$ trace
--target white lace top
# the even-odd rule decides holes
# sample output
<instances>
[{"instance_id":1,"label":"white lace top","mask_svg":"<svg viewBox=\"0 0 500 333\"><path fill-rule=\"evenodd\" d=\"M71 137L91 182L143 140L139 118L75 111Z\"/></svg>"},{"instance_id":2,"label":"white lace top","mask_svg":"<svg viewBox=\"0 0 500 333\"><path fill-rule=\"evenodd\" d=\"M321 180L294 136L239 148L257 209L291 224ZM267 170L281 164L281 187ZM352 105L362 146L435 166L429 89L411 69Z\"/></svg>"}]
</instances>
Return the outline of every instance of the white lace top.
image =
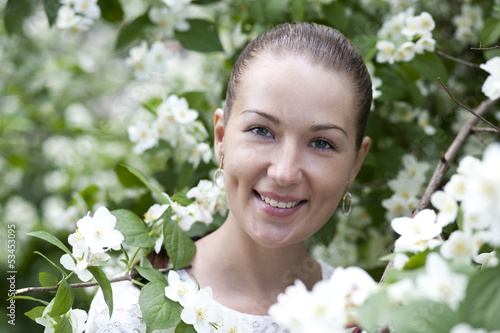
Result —
<instances>
[{"instance_id":1,"label":"white lace top","mask_svg":"<svg viewBox=\"0 0 500 333\"><path fill-rule=\"evenodd\" d=\"M108 309L103 297L101 290L98 291L91 304L88 317L86 333L146 333L146 327L139 305L139 298L140 290L129 281L123 281L112 284L114 309L112 317L109 319ZM237 317L238 321L241 320L247 322L253 329L252 333L286 333L289 331L281 325L275 322L271 316L253 315L239 312L218 304L222 308L223 312L233 312ZM329 279L333 273L335 268L319 260L322 270L322 279ZM185 281L190 278L188 274L184 269L178 272L181 279ZM155 330L154 333L161 333L174 332L174 328L162 330Z\"/></svg>"}]
</instances>

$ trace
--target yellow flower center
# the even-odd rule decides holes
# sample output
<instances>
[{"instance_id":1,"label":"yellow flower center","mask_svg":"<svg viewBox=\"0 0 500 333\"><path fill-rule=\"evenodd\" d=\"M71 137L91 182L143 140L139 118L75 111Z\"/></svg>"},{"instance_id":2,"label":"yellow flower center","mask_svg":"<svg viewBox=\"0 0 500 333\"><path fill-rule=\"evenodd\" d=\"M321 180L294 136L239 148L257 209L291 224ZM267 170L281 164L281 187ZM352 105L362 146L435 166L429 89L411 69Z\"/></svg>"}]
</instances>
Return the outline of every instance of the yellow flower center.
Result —
<instances>
[{"instance_id":1,"label":"yellow flower center","mask_svg":"<svg viewBox=\"0 0 500 333\"><path fill-rule=\"evenodd\" d=\"M206 320L208 316L208 309L204 308L198 308L196 312L196 316L198 320Z\"/></svg>"}]
</instances>

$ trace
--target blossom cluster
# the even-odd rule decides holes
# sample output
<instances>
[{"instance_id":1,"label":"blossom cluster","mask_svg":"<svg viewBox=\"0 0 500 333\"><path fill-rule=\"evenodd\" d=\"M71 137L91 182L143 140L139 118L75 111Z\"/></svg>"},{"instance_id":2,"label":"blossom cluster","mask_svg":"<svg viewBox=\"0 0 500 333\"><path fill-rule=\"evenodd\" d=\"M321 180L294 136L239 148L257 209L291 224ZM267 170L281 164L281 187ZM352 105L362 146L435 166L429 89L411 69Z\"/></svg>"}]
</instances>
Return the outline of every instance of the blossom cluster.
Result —
<instances>
[{"instance_id":1,"label":"blossom cluster","mask_svg":"<svg viewBox=\"0 0 500 333\"><path fill-rule=\"evenodd\" d=\"M195 222L201 222L207 225L213 222L213 215L217 213L223 216L227 214L227 206L226 204L223 183L222 179L218 179L216 185L209 181L205 180L201 180L196 187L189 190L186 194L188 198L195 199L194 203L184 206L171 199L169 195L165 193L162 194L169 200L170 204L153 204L144 215L144 222L151 225L151 229L154 230L153 235L156 239L155 244L155 252L159 253L164 239L162 230L162 226L164 222L163 216L166 210L170 207L173 212L171 219L176 222L183 231L188 231Z\"/></svg>"},{"instance_id":2,"label":"blossom cluster","mask_svg":"<svg viewBox=\"0 0 500 333\"><path fill-rule=\"evenodd\" d=\"M196 168L202 160L206 163L210 161L212 154L210 147L205 141L208 137L208 132L202 123L197 121L198 115L197 111L189 108L188 102L185 98L174 95L170 95L162 101L156 110L157 114L153 122L140 121L134 126L129 126L128 131L129 138L135 145L133 150L136 154L140 154L149 149L158 145L161 140L167 142L175 150L174 154L177 162L182 163L186 161L193 165Z\"/></svg>"},{"instance_id":3,"label":"blossom cluster","mask_svg":"<svg viewBox=\"0 0 500 333\"><path fill-rule=\"evenodd\" d=\"M433 38L432 33L435 23L430 13L424 12L417 16L414 15L414 10L411 6L409 9L396 15L385 21L378 33L379 40L376 45L377 51L376 61L380 63L408 62L412 60L416 54L422 54L426 51L434 52L436 42Z\"/></svg>"},{"instance_id":4,"label":"blossom cluster","mask_svg":"<svg viewBox=\"0 0 500 333\"><path fill-rule=\"evenodd\" d=\"M352 331L346 328L353 325L357 322L357 314L356 307L360 306L372 292L377 291L377 284L368 273L357 267L349 267L345 269L338 267L329 280L323 280L315 284L311 292L306 287L300 280L296 280L294 285L287 287L284 293L279 295L277 303L271 306L269 310L270 315L287 327L293 333L312 332L323 333L342 333Z\"/></svg>"},{"instance_id":5,"label":"blossom cluster","mask_svg":"<svg viewBox=\"0 0 500 333\"><path fill-rule=\"evenodd\" d=\"M87 281L91 279L92 275L88 269L89 266L101 266L108 262L110 257L106 252L111 249L115 250L119 250L124 239L124 237L121 232L115 229L116 217L105 207L99 207L91 218L90 213L77 222L78 228L75 233L68 235L68 243L72 246L72 256L66 253L61 257L60 262L65 268L76 273L79 279L83 281Z\"/></svg>"},{"instance_id":6,"label":"blossom cluster","mask_svg":"<svg viewBox=\"0 0 500 333\"><path fill-rule=\"evenodd\" d=\"M466 44L475 43L478 41L478 37L484 24L483 18L483 14L481 6L477 5L473 5L468 3L463 3L461 7L461 13L453 18L452 22L456 28L454 36L458 42Z\"/></svg>"},{"instance_id":7,"label":"blossom cluster","mask_svg":"<svg viewBox=\"0 0 500 333\"><path fill-rule=\"evenodd\" d=\"M481 68L490 74L484 82L482 87L482 91L486 96L492 100L494 100L500 97L500 57L498 56L489 60L485 63L480 65L480 69Z\"/></svg>"},{"instance_id":8,"label":"blossom cluster","mask_svg":"<svg viewBox=\"0 0 500 333\"><path fill-rule=\"evenodd\" d=\"M150 9L148 13L149 19L159 27L162 29L163 33L169 36L173 36L174 30L181 31L186 31L190 29L190 25L187 20L188 14L188 7L192 0L162 0L164 6L155 6Z\"/></svg>"},{"instance_id":9,"label":"blossom cluster","mask_svg":"<svg viewBox=\"0 0 500 333\"><path fill-rule=\"evenodd\" d=\"M191 279L182 280L177 272L170 270L168 276L168 285L165 289L165 296L173 301L178 302L183 308L181 315L181 320L187 324L192 325L197 333L207 333L212 332L212 327L217 328L217 332L221 332L225 333L236 332L247 333L251 332L251 328L249 324L242 321L238 321L233 313L225 313L218 304L213 300L212 291L210 287L199 289L197 284Z\"/></svg>"},{"instance_id":10,"label":"blossom cluster","mask_svg":"<svg viewBox=\"0 0 500 333\"><path fill-rule=\"evenodd\" d=\"M382 201L382 206L387 209L386 216L388 220L403 216L409 216L416 207L419 201L418 197L426 180L425 174L429 170L430 166L427 162L418 162L414 156L410 154L404 155L402 161L404 168L400 170L396 178L388 182L389 187L394 193L390 198Z\"/></svg>"},{"instance_id":11,"label":"blossom cluster","mask_svg":"<svg viewBox=\"0 0 500 333\"><path fill-rule=\"evenodd\" d=\"M139 45L130 49L129 56L125 61L126 65L134 69L134 75L137 80L148 80L155 74L165 74L167 70L167 61L171 54L164 42L158 41L154 42L149 48L147 41L142 41Z\"/></svg>"},{"instance_id":12,"label":"blossom cluster","mask_svg":"<svg viewBox=\"0 0 500 333\"><path fill-rule=\"evenodd\" d=\"M101 17L101 10L98 4L98 0L60 0L62 5L59 9L57 14L56 23L57 28L62 29L68 29L73 32L83 31L87 30L95 21Z\"/></svg>"}]
</instances>

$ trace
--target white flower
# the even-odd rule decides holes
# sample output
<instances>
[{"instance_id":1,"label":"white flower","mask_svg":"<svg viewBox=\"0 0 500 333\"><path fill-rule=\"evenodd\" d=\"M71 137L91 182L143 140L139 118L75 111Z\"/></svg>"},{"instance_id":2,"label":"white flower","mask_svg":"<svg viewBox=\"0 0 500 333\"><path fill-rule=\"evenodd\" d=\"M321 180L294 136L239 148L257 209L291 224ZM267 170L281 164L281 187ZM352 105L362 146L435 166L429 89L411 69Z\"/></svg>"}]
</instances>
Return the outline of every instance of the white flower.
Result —
<instances>
[{"instance_id":1,"label":"white flower","mask_svg":"<svg viewBox=\"0 0 500 333\"><path fill-rule=\"evenodd\" d=\"M164 3L174 11L180 11L186 9L186 8L191 2L191 0L163 0Z\"/></svg>"},{"instance_id":2,"label":"white flower","mask_svg":"<svg viewBox=\"0 0 500 333\"><path fill-rule=\"evenodd\" d=\"M485 63L480 65L480 69L481 68L490 74L485 81L482 86L482 90L485 95L492 100L496 99L500 97L500 57L498 56L489 60Z\"/></svg>"},{"instance_id":3,"label":"white flower","mask_svg":"<svg viewBox=\"0 0 500 333\"><path fill-rule=\"evenodd\" d=\"M157 41L152 44L146 56L146 60L148 64L148 68L159 73L165 73L167 69L167 60L170 55L170 53L163 42Z\"/></svg>"},{"instance_id":4,"label":"white flower","mask_svg":"<svg viewBox=\"0 0 500 333\"><path fill-rule=\"evenodd\" d=\"M84 310L78 309L72 309L68 312L69 316L69 319L72 326L73 332L74 333L83 333L85 330L86 326L85 324L87 320L87 314Z\"/></svg>"},{"instance_id":5,"label":"white flower","mask_svg":"<svg viewBox=\"0 0 500 333\"><path fill-rule=\"evenodd\" d=\"M498 265L499 261L498 257L496 257L496 251L493 251L489 253L482 253L478 255L475 259L477 263L481 264L481 268L491 267L495 267Z\"/></svg>"},{"instance_id":6,"label":"white flower","mask_svg":"<svg viewBox=\"0 0 500 333\"><path fill-rule=\"evenodd\" d=\"M193 325L197 333L210 332L211 327L211 323L218 324L222 322L222 310L213 301L211 287L207 287L196 292L192 301L192 302L185 306L181 313L181 318L185 323Z\"/></svg>"},{"instance_id":7,"label":"white flower","mask_svg":"<svg viewBox=\"0 0 500 333\"><path fill-rule=\"evenodd\" d=\"M482 92L489 98L492 100L494 100L500 97L500 76L497 76L489 75L483 84L482 88Z\"/></svg>"},{"instance_id":8,"label":"white flower","mask_svg":"<svg viewBox=\"0 0 500 333\"><path fill-rule=\"evenodd\" d=\"M419 201L417 198L413 197L407 199L398 194L394 194L391 198L382 200L382 206L387 209L386 218L389 220L399 217L411 215L414 208L415 208Z\"/></svg>"},{"instance_id":9,"label":"white flower","mask_svg":"<svg viewBox=\"0 0 500 333\"><path fill-rule=\"evenodd\" d=\"M418 34L422 35L430 32L435 28L435 23L431 15L427 12L423 12L418 16L411 16L406 18L406 26L402 29L402 33L407 37L411 38Z\"/></svg>"},{"instance_id":10,"label":"white flower","mask_svg":"<svg viewBox=\"0 0 500 333\"><path fill-rule=\"evenodd\" d=\"M402 197L407 200L411 198L415 197L420 193L421 183L411 178L401 177L405 174L401 173L402 176L395 179L389 181L388 184L389 188L393 190L395 194Z\"/></svg>"},{"instance_id":11,"label":"white flower","mask_svg":"<svg viewBox=\"0 0 500 333\"><path fill-rule=\"evenodd\" d=\"M101 16L101 12L100 8L97 3L97 0L74 0L74 7L76 11L77 12L91 19L97 19Z\"/></svg>"},{"instance_id":12,"label":"white flower","mask_svg":"<svg viewBox=\"0 0 500 333\"><path fill-rule=\"evenodd\" d=\"M449 181L444 187L444 192L452 196L455 200L459 201L463 200L467 191L466 190L466 177L460 174L454 174L456 175L452 175Z\"/></svg>"},{"instance_id":13,"label":"white flower","mask_svg":"<svg viewBox=\"0 0 500 333\"><path fill-rule=\"evenodd\" d=\"M458 307L460 301L464 298L468 280L467 276L451 271L446 261L440 257L437 253L432 252L427 255L425 266L425 273L417 276L416 280L416 284L420 292L431 300L439 302L445 302L455 311Z\"/></svg>"},{"instance_id":14,"label":"white flower","mask_svg":"<svg viewBox=\"0 0 500 333\"><path fill-rule=\"evenodd\" d=\"M150 207L146 213L144 215L144 222L146 223L150 223L159 219L164 213L169 206L170 205L166 205L154 204L154 205Z\"/></svg>"},{"instance_id":15,"label":"white flower","mask_svg":"<svg viewBox=\"0 0 500 333\"><path fill-rule=\"evenodd\" d=\"M179 276L177 272L170 270L168 274L168 285L165 289L165 296L170 299L174 301L178 302L184 307L188 306L193 300L195 295L198 290L197 286L192 280L182 281Z\"/></svg>"},{"instance_id":16,"label":"white flower","mask_svg":"<svg viewBox=\"0 0 500 333\"><path fill-rule=\"evenodd\" d=\"M101 266L107 263L110 258L110 256L105 253L102 252L98 253L86 253L84 257L78 258L76 264L69 254L64 254L60 259L60 263L67 269L76 273L79 279L85 282L90 280L92 277L92 275L88 269L89 266Z\"/></svg>"},{"instance_id":17,"label":"white flower","mask_svg":"<svg viewBox=\"0 0 500 333\"><path fill-rule=\"evenodd\" d=\"M433 206L437 208L439 211L437 218L437 224L443 227L455 221L457 217L458 213L458 204L452 196L446 192L441 191L437 191L431 195L431 202Z\"/></svg>"},{"instance_id":18,"label":"white flower","mask_svg":"<svg viewBox=\"0 0 500 333\"><path fill-rule=\"evenodd\" d=\"M194 168L197 168L202 159L207 164L210 160L212 156L212 152L210 147L207 143L203 142L201 142L194 147L192 148L191 153L188 159L188 163L189 162L192 164Z\"/></svg>"},{"instance_id":19,"label":"white flower","mask_svg":"<svg viewBox=\"0 0 500 333\"><path fill-rule=\"evenodd\" d=\"M46 314L42 317L37 318L36 317L35 322L45 327L44 332L45 333L54 333L55 329L55 326L57 323L54 319L47 314Z\"/></svg>"},{"instance_id":20,"label":"white flower","mask_svg":"<svg viewBox=\"0 0 500 333\"><path fill-rule=\"evenodd\" d=\"M415 42L415 52L420 54L424 53L424 51L434 52L435 50L435 46L436 42L433 38L428 36L424 36L419 39Z\"/></svg>"},{"instance_id":21,"label":"white flower","mask_svg":"<svg viewBox=\"0 0 500 333\"><path fill-rule=\"evenodd\" d=\"M418 162L416 158L411 154L405 154L402 159L402 162L405 169L399 173L397 177L414 179L418 183L422 184L426 179L425 173L430 169L429 163L425 162Z\"/></svg>"},{"instance_id":22,"label":"white flower","mask_svg":"<svg viewBox=\"0 0 500 333\"><path fill-rule=\"evenodd\" d=\"M167 103L171 109L174 117L177 122L182 124L186 124L192 122L198 118L198 112L189 108L188 104L185 98L180 98L175 95L170 95L167 99Z\"/></svg>"},{"instance_id":23,"label":"white flower","mask_svg":"<svg viewBox=\"0 0 500 333\"><path fill-rule=\"evenodd\" d=\"M493 76L500 76L500 56L497 56L492 58L485 63L484 64L480 64L480 68L481 68Z\"/></svg>"},{"instance_id":24,"label":"white flower","mask_svg":"<svg viewBox=\"0 0 500 333\"><path fill-rule=\"evenodd\" d=\"M480 328L478 329L473 328L473 327L466 323L461 323L456 325L451 329L450 333L489 333L485 330Z\"/></svg>"},{"instance_id":25,"label":"white flower","mask_svg":"<svg viewBox=\"0 0 500 333\"><path fill-rule=\"evenodd\" d=\"M393 260L393 266L394 268L399 270L403 269L405 265L409 262L409 257L406 255L402 253L397 253Z\"/></svg>"},{"instance_id":26,"label":"white flower","mask_svg":"<svg viewBox=\"0 0 500 333\"><path fill-rule=\"evenodd\" d=\"M395 282L387 286L387 292L390 302L398 304L402 304L404 305L409 303L414 300L421 298L421 294L416 288L415 284L413 280L409 278L405 278Z\"/></svg>"},{"instance_id":27,"label":"white flower","mask_svg":"<svg viewBox=\"0 0 500 333\"><path fill-rule=\"evenodd\" d=\"M56 22L56 27L60 29L70 29L75 32L82 30L87 30L90 25L92 24L92 20L88 18L85 18L77 14L73 9L68 6L61 6L58 11Z\"/></svg>"},{"instance_id":28,"label":"white flower","mask_svg":"<svg viewBox=\"0 0 500 333\"><path fill-rule=\"evenodd\" d=\"M249 333L253 332L252 326L243 320L239 320L234 312L224 312L223 322L222 326L218 328L217 332L226 333Z\"/></svg>"},{"instance_id":29,"label":"white flower","mask_svg":"<svg viewBox=\"0 0 500 333\"><path fill-rule=\"evenodd\" d=\"M151 76L152 73L151 62L147 61L148 49L148 45L146 41L142 41L141 44L130 49L129 53L129 57L125 60L125 64L130 67L134 68L134 75L137 80L148 80Z\"/></svg>"},{"instance_id":30,"label":"white flower","mask_svg":"<svg viewBox=\"0 0 500 333\"><path fill-rule=\"evenodd\" d=\"M83 235L86 243L92 253L104 252L109 249L119 250L124 238L120 231L114 229L116 222L116 217L110 213L106 207L101 207L96 210L93 217L90 217L90 213L86 216L78 221L77 225L80 231Z\"/></svg>"},{"instance_id":31,"label":"white flower","mask_svg":"<svg viewBox=\"0 0 500 333\"><path fill-rule=\"evenodd\" d=\"M394 231L398 233L401 237L395 241L395 252L418 252L437 246L439 242L433 239L442 232L442 227L436 223L436 215L434 211L429 209L426 209L419 212L414 218L404 217L396 218L392 220L391 225Z\"/></svg>"},{"instance_id":32,"label":"white flower","mask_svg":"<svg viewBox=\"0 0 500 333\"><path fill-rule=\"evenodd\" d=\"M419 112L418 121L419 126L423 128L424 132L428 135L433 135L437 132L436 131L435 127L430 124L429 117L429 113L426 111L422 111L424 112Z\"/></svg>"},{"instance_id":33,"label":"white flower","mask_svg":"<svg viewBox=\"0 0 500 333\"><path fill-rule=\"evenodd\" d=\"M157 131L144 121L139 121L136 126L129 126L128 131L129 138L131 142L135 143L133 150L135 154L139 154L157 145L159 140Z\"/></svg>"},{"instance_id":34,"label":"white flower","mask_svg":"<svg viewBox=\"0 0 500 333\"><path fill-rule=\"evenodd\" d=\"M471 235L459 230L455 230L449 237L441 246L440 252L443 257L460 263L469 264L474 257L476 256L479 249L473 241Z\"/></svg>"},{"instance_id":35,"label":"white flower","mask_svg":"<svg viewBox=\"0 0 500 333\"><path fill-rule=\"evenodd\" d=\"M467 176L473 175L481 163L481 161L473 156L467 155L460 161L457 170L458 173Z\"/></svg>"},{"instance_id":36,"label":"white flower","mask_svg":"<svg viewBox=\"0 0 500 333\"><path fill-rule=\"evenodd\" d=\"M378 51L376 59L377 62L382 63L386 63L392 64L394 61L393 52L394 54L395 47L394 43L390 41L386 40L381 40L376 43L376 47Z\"/></svg>"}]
</instances>

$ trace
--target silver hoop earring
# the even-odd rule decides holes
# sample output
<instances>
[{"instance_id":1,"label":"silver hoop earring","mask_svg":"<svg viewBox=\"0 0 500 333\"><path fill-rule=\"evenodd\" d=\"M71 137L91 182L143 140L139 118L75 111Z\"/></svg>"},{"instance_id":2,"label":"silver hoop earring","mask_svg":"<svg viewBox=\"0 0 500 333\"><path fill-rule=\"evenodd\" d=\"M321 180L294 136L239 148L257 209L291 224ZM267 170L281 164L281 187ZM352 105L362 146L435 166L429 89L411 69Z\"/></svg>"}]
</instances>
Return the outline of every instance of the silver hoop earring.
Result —
<instances>
[{"instance_id":1,"label":"silver hoop earring","mask_svg":"<svg viewBox=\"0 0 500 333\"><path fill-rule=\"evenodd\" d=\"M217 182L217 178L221 175L222 175L224 171L223 168L223 163L224 155L221 155L221 159L219 167L215 172L213 178L213 186L217 188L218 188Z\"/></svg>"},{"instance_id":2,"label":"silver hoop earring","mask_svg":"<svg viewBox=\"0 0 500 333\"><path fill-rule=\"evenodd\" d=\"M342 204L341 208L344 215L347 216L350 214L352 205L352 196L351 196L346 187L346 190L342 199ZM347 212L345 208L346 203L346 197L348 201L348 205Z\"/></svg>"}]
</instances>

